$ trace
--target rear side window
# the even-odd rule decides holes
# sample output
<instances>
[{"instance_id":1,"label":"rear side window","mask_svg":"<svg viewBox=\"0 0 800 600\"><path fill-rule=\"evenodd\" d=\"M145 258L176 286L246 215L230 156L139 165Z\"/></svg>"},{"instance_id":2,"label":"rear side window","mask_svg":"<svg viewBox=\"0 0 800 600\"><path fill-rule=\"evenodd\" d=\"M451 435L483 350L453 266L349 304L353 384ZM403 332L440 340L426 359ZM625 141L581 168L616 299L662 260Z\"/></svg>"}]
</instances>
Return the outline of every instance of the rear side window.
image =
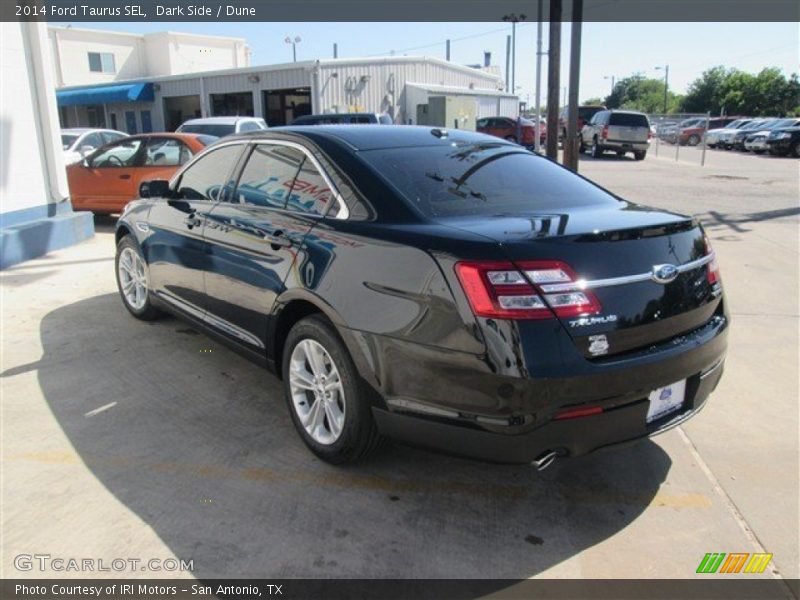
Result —
<instances>
[{"instance_id":1,"label":"rear side window","mask_svg":"<svg viewBox=\"0 0 800 600\"><path fill-rule=\"evenodd\" d=\"M554 212L584 206L612 205L618 202L616 198L594 185L546 159L508 145L488 142L478 144L382 149L358 152L359 156L371 166L375 172L393 186L407 202L427 217L439 217L513 215L533 215L543 211Z\"/></svg>"},{"instance_id":2,"label":"rear side window","mask_svg":"<svg viewBox=\"0 0 800 600\"><path fill-rule=\"evenodd\" d=\"M306 159L303 163L293 185L286 208L290 210L318 215L328 214L333 215L337 214L340 208L338 201L323 177L311 161Z\"/></svg>"},{"instance_id":3,"label":"rear side window","mask_svg":"<svg viewBox=\"0 0 800 600\"><path fill-rule=\"evenodd\" d=\"M302 152L294 148L276 145L258 144L252 152L240 177L236 192L236 201L250 205L271 208L285 208L299 169L306 156Z\"/></svg>"},{"instance_id":4,"label":"rear side window","mask_svg":"<svg viewBox=\"0 0 800 600\"><path fill-rule=\"evenodd\" d=\"M379 123L385 125L392 125L393 121L391 117L387 114L381 114L379 118Z\"/></svg>"},{"instance_id":5,"label":"rear side window","mask_svg":"<svg viewBox=\"0 0 800 600\"><path fill-rule=\"evenodd\" d=\"M148 142L145 155L145 166L178 166L186 163L191 158L192 154L186 146L180 140L164 138L151 138Z\"/></svg>"},{"instance_id":6,"label":"rear side window","mask_svg":"<svg viewBox=\"0 0 800 600\"><path fill-rule=\"evenodd\" d=\"M609 125L613 125L633 127L645 127L649 128L649 122L646 115L629 113L611 113Z\"/></svg>"},{"instance_id":7,"label":"rear side window","mask_svg":"<svg viewBox=\"0 0 800 600\"><path fill-rule=\"evenodd\" d=\"M242 149L242 145L237 144L212 150L202 156L185 170L180 178L177 189L177 197L190 200L204 200L217 201L221 191Z\"/></svg>"}]
</instances>

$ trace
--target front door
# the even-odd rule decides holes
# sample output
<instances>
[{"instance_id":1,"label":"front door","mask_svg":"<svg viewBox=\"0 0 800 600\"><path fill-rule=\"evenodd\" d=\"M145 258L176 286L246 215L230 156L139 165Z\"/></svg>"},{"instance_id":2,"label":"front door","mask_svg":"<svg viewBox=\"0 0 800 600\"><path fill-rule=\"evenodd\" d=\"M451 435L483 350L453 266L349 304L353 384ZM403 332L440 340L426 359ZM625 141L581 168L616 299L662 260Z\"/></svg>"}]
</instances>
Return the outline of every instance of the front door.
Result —
<instances>
[{"instance_id":1,"label":"front door","mask_svg":"<svg viewBox=\"0 0 800 600\"><path fill-rule=\"evenodd\" d=\"M150 229L142 244L142 248L149 266L151 288L160 299L196 319L203 319L206 311L206 301L204 275L209 265L210 255L203 238L203 230L210 214L233 171L245 144L235 144L212 149L187 166L173 183L170 198L154 200L146 226Z\"/></svg>"},{"instance_id":2,"label":"front door","mask_svg":"<svg viewBox=\"0 0 800 600\"><path fill-rule=\"evenodd\" d=\"M211 265L206 275L208 302L208 321L250 348L262 352L268 329L270 311L276 299L284 289L286 278L300 256L305 254L305 238L319 217L326 212L333 199L332 191L307 153L298 146L275 142L255 143L241 174L235 192L227 200L216 205L208 218L205 233L211 252Z\"/></svg>"},{"instance_id":3,"label":"front door","mask_svg":"<svg viewBox=\"0 0 800 600\"><path fill-rule=\"evenodd\" d=\"M125 138L117 142L103 147L88 157L85 163L71 166L68 172L69 185L74 208L85 209L101 212L119 212L126 203L137 196L138 186L134 177L137 168L143 159L144 138Z\"/></svg>"}]
</instances>

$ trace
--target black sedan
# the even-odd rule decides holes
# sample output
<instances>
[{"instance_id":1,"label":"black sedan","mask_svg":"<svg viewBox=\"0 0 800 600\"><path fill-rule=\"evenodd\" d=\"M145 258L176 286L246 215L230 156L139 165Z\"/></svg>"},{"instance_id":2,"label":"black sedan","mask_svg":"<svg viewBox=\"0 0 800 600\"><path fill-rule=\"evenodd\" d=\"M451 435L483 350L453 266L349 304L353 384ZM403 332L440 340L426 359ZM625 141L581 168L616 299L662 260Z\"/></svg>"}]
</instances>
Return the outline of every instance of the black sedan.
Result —
<instances>
[{"instance_id":1,"label":"black sedan","mask_svg":"<svg viewBox=\"0 0 800 600\"><path fill-rule=\"evenodd\" d=\"M147 181L118 221L116 272L122 301L135 318L150 320L165 311L178 315L275 371L283 379L288 408L302 440L321 458L335 464L364 457L387 438L497 462L532 462L541 469L558 456L577 456L604 446L653 435L684 421L700 410L722 376L729 321L716 258L700 225L692 218L632 204L548 160L504 140L470 132L403 126L319 126L279 128L222 139L182 168L170 181Z\"/></svg>"},{"instance_id":2,"label":"black sedan","mask_svg":"<svg viewBox=\"0 0 800 600\"><path fill-rule=\"evenodd\" d=\"M800 127L791 127L791 128L772 130L766 138L766 147L770 154L778 156L789 156L800 157Z\"/></svg>"}]
</instances>

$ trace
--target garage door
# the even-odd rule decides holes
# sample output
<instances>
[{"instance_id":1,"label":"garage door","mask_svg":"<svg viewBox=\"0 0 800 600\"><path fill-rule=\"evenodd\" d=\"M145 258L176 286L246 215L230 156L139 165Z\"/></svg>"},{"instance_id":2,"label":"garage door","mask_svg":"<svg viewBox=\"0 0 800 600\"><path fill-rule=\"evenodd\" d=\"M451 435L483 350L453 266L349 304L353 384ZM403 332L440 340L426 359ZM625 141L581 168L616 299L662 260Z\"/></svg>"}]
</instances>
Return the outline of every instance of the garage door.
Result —
<instances>
[{"instance_id":1,"label":"garage door","mask_svg":"<svg viewBox=\"0 0 800 600\"><path fill-rule=\"evenodd\" d=\"M498 116L498 100L494 97L479 97L477 99L477 118L483 118L495 116Z\"/></svg>"}]
</instances>

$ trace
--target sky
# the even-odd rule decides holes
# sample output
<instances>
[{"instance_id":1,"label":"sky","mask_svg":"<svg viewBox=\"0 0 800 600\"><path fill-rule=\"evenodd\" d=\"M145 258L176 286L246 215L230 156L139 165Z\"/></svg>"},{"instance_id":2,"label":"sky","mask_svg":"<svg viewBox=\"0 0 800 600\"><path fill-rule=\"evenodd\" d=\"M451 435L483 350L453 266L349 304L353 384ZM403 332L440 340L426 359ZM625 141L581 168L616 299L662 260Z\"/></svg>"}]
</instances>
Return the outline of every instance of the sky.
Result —
<instances>
[{"instance_id":1,"label":"sky","mask_svg":"<svg viewBox=\"0 0 800 600\"><path fill-rule=\"evenodd\" d=\"M618 79L638 72L647 77L663 77L664 70L655 70L656 66L669 65L669 88L683 94L692 81L708 68L721 65L755 73L768 66L778 67L787 75L798 71L800 41L797 23L604 23L583 23L580 89L579 98L604 97L610 92L612 76ZM451 61L463 64L483 63L483 51L492 51L492 64L499 65L504 74L506 38L511 32L511 26L502 22L488 23L270 23L121 23L71 23L75 27L144 33L168 30L211 35L243 37L252 49L252 65L283 63L292 61L292 47L283 41L288 36L302 38L297 47L297 60L331 58L333 43L338 43L339 58L387 55L422 55L445 58L445 39L451 39ZM516 60L516 84L520 98L533 104L535 95L536 22L517 25ZM569 65L570 23L562 25L562 52L561 85L566 86ZM542 63L542 104L545 98L547 59L544 55ZM542 49L547 52L547 23L543 27Z\"/></svg>"}]
</instances>

